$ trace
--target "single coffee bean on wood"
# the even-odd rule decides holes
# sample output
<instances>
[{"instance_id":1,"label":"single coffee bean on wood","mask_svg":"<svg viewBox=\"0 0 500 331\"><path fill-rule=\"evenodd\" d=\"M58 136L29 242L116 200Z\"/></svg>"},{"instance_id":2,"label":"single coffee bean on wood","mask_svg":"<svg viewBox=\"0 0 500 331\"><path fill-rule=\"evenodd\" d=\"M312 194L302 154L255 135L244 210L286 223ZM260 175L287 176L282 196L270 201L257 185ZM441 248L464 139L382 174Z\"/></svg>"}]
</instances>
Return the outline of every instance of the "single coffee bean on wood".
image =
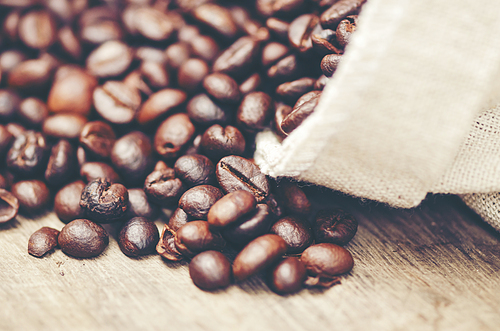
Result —
<instances>
[{"instance_id":1,"label":"single coffee bean on wood","mask_svg":"<svg viewBox=\"0 0 500 331\"><path fill-rule=\"evenodd\" d=\"M85 217L84 216L84 209L80 205L80 201L82 192L86 185L83 181L80 180L73 182L66 185L57 192L54 199L54 211L59 218L62 222L67 223L73 220Z\"/></svg>"},{"instance_id":2,"label":"single coffee bean on wood","mask_svg":"<svg viewBox=\"0 0 500 331\"><path fill-rule=\"evenodd\" d=\"M189 265L189 274L194 284L201 289L209 291L229 286L231 282L231 278L232 270L231 265L227 258L221 253L217 251L210 250L201 253L195 256L191 261Z\"/></svg>"},{"instance_id":3,"label":"single coffee bean on wood","mask_svg":"<svg viewBox=\"0 0 500 331\"><path fill-rule=\"evenodd\" d=\"M288 246L287 253L292 254L298 254L305 250L313 241L313 235L312 231L305 221L293 216L288 216L278 220L272 227L270 232L275 234L279 236L284 239Z\"/></svg>"},{"instance_id":4,"label":"single coffee bean on wood","mask_svg":"<svg viewBox=\"0 0 500 331\"><path fill-rule=\"evenodd\" d=\"M23 133L16 137L7 155L7 166L10 170L23 176L31 177L43 172L45 168L50 148L43 134L31 130Z\"/></svg>"},{"instance_id":5,"label":"single coffee bean on wood","mask_svg":"<svg viewBox=\"0 0 500 331\"><path fill-rule=\"evenodd\" d=\"M121 250L124 254L131 257L135 257L150 254L154 252L159 240L159 233L155 223L143 217L135 217L125 223L119 234L118 242Z\"/></svg>"},{"instance_id":6,"label":"single coffee bean on wood","mask_svg":"<svg viewBox=\"0 0 500 331\"><path fill-rule=\"evenodd\" d=\"M45 179L48 184L60 187L76 177L77 173L77 164L76 151L72 144L69 141L62 139L55 145L52 148L51 154L45 172Z\"/></svg>"},{"instance_id":7,"label":"single coffee bean on wood","mask_svg":"<svg viewBox=\"0 0 500 331\"><path fill-rule=\"evenodd\" d=\"M0 188L0 224L5 223L11 220L16 217L19 209L19 202L17 198L11 193L4 188Z\"/></svg>"},{"instance_id":8,"label":"single coffee bean on wood","mask_svg":"<svg viewBox=\"0 0 500 331\"><path fill-rule=\"evenodd\" d=\"M14 184L11 189L12 194L18 199L21 211L29 214L36 213L40 211L44 208L48 206L51 201L50 192L45 183L39 180L27 180L23 181L20 181Z\"/></svg>"},{"instance_id":9,"label":"single coffee bean on wood","mask_svg":"<svg viewBox=\"0 0 500 331\"><path fill-rule=\"evenodd\" d=\"M342 246L346 245L355 235L358 227L358 223L354 216L340 209L332 209L330 210L321 210L317 213L314 224L314 230L316 242L321 243L330 243Z\"/></svg>"},{"instance_id":10,"label":"single coffee bean on wood","mask_svg":"<svg viewBox=\"0 0 500 331\"><path fill-rule=\"evenodd\" d=\"M144 190L148 197L152 201L164 207L176 205L181 195L186 191L186 187L180 179L175 177L175 170L171 168L167 169L156 170L147 176L144 185Z\"/></svg>"},{"instance_id":11,"label":"single coffee bean on wood","mask_svg":"<svg viewBox=\"0 0 500 331\"><path fill-rule=\"evenodd\" d=\"M58 230L48 227L43 227L31 235L28 242L28 253L36 257L41 257L58 246L58 236L60 232Z\"/></svg>"},{"instance_id":12,"label":"single coffee bean on wood","mask_svg":"<svg viewBox=\"0 0 500 331\"><path fill-rule=\"evenodd\" d=\"M207 220L210 225L214 227L225 227L237 221L241 217L253 210L256 205L256 200L252 193L243 190L239 190L230 193L219 199L210 209L207 216Z\"/></svg>"},{"instance_id":13,"label":"single coffee bean on wood","mask_svg":"<svg viewBox=\"0 0 500 331\"><path fill-rule=\"evenodd\" d=\"M128 190L122 185L117 183L113 183L106 178L98 178L88 183L82 192L80 206L85 209L85 214L92 220L99 223L109 223L119 220L125 213L128 206Z\"/></svg>"},{"instance_id":14,"label":"single coffee bean on wood","mask_svg":"<svg viewBox=\"0 0 500 331\"><path fill-rule=\"evenodd\" d=\"M85 258L94 257L100 255L108 245L109 239L107 232L103 227L87 219L77 219L65 225L58 236L58 243L64 253L76 257Z\"/></svg>"},{"instance_id":15,"label":"single coffee bean on wood","mask_svg":"<svg viewBox=\"0 0 500 331\"><path fill-rule=\"evenodd\" d=\"M279 262L272 270L269 284L271 289L278 294L289 294L297 292L303 288L303 284L307 277L307 272L303 263L296 257L288 257Z\"/></svg>"}]
</instances>

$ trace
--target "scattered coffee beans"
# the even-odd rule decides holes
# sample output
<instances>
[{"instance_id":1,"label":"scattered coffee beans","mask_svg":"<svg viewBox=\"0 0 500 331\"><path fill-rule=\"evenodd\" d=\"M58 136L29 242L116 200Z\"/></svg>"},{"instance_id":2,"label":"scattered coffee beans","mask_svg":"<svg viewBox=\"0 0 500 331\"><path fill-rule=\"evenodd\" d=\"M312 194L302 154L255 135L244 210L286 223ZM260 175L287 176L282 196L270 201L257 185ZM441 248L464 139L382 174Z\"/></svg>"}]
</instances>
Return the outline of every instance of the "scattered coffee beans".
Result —
<instances>
[{"instance_id":1,"label":"scattered coffee beans","mask_svg":"<svg viewBox=\"0 0 500 331\"><path fill-rule=\"evenodd\" d=\"M41 257L53 249L58 246L58 236L60 232L55 229L47 227L43 227L31 235L28 242L28 253L36 257Z\"/></svg>"},{"instance_id":2,"label":"scattered coffee beans","mask_svg":"<svg viewBox=\"0 0 500 331\"><path fill-rule=\"evenodd\" d=\"M58 236L58 243L63 252L71 256L85 258L97 256L102 253L109 243L109 238L107 233L103 227L87 219L77 219L65 225Z\"/></svg>"},{"instance_id":3,"label":"scattered coffee beans","mask_svg":"<svg viewBox=\"0 0 500 331\"><path fill-rule=\"evenodd\" d=\"M298 291L302 288L304 282L307 278L307 274L306 269L303 263L296 257L289 257L284 259L277 265L272 270L271 277L269 285L272 290L280 294L285 294L294 293Z\"/></svg>"},{"instance_id":4,"label":"scattered coffee beans","mask_svg":"<svg viewBox=\"0 0 500 331\"><path fill-rule=\"evenodd\" d=\"M118 241L121 251L128 256L135 257L153 253L159 240L159 233L155 224L144 217L135 217L126 222L119 234Z\"/></svg>"},{"instance_id":5,"label":"scattered coffee beans","mask_svg":"<svg viewBox=\"0 0 500 331\"><path fill-rule=\"evenodd\" d=\"M230 285L232 271L230 262L228 260L223 254L217 251L210 250L200 253L193 258L189 265L189 273L194 284L200 288L208 291L226 287Z\"/></svg>"}]
</instances>

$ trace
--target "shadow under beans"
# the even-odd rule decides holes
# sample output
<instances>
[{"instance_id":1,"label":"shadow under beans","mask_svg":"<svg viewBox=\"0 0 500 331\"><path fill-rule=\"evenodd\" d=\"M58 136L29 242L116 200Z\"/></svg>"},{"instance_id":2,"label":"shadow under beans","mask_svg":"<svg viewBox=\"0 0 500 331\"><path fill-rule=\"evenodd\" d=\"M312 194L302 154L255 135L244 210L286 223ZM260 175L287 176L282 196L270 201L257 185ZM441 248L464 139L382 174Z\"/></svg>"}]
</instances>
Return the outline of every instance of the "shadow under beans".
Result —
<instances>
[{"instance_id":1,"label":"shadow under beans","mask_svg":"<svg viewBox=\"0 0 500 331\"><path fill-rule=\"evenodd\" d=\"M158 255L164 263L166 265L170 268L175 269L177 269L183 267L188 267L189 263L189 260L171 261Z\"/></svg>"},{"instance_id":2,"label":"shadow under beans","mask_svg":"<svg viewBox=\"0 0 500 331\"><path fill-rule=\"evenodd\" d=\"M15 218L5 223L0 224L0 231L4 231L17 228L20 224L20 222L16 219L18 218Z\"/></svg>"}]
</instances>

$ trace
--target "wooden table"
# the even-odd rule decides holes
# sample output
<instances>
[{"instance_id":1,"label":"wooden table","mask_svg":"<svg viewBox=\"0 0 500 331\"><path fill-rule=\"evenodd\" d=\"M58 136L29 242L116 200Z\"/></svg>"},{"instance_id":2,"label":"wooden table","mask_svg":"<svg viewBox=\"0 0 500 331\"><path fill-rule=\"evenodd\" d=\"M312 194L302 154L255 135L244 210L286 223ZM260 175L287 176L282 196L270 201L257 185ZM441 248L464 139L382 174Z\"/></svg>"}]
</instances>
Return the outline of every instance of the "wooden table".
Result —
<instances>
[{"instance_id":1,"label":"wooden table","mask_svg":"<svg viewBox=\"0 0 500 331\"><path fill-rule=\"evenodd\" d=\"M342 278L342 283L326 290L304 290L295 295L279 296L270 291L259 276L215 293L203 292L193 285L188 274L187 263L168 263L156 255L132 260L121 253L114 238L102 255L94 259L77 259L66 256L59 250L40 260L27 254L27 242L30 235L44 225L60 229L64 225L51 213L31 219L22 217L0 228L0 330L280 330L500 330L500 236L454 196L431 196L418 208L411 210L396 210L371 202L367 202L324 191L315 201L332 206L339 205L352 212L360 222L356 238L347 247L354 256L355 266L351 273Z\"/></svg>"}]
</instances>

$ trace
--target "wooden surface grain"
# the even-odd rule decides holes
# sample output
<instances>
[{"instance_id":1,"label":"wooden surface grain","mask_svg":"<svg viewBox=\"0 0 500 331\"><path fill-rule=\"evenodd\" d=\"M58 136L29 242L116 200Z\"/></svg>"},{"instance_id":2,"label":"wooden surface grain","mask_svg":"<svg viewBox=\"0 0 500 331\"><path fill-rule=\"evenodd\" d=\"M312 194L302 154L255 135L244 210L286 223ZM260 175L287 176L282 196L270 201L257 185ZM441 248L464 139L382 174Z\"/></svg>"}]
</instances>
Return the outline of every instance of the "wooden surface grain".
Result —
<instances>
[{"instance_id":1,"label":"wooden surface grain","mask_svg":"<svg viewBox=\"0 0 500 331\"><path fill-rule=\"evenodd\" d=\"M122 255L114 238L102 255L93 259L77 259L66 256L59 250L41 259L27 255L28 237L43 225L61 229L63 225L52 212L33 218L18 217L14 222L0 227L0 330L305 330L499 330L500 323L500 237L454 196L429 196L420 207L410 210L397 210L328 192L316 192L315 202L333 206L341 206L353 213L359 221L359 231L347 248L354 256L355 266L350 274L342 277L342 283L326 290L304 290L295 295L279 296L269 290L260 275L242 283L214 293L204 292L195 287L190 280L186 263L168 263L156 255L135 259Z\"/></svg>"}]
</instances>

